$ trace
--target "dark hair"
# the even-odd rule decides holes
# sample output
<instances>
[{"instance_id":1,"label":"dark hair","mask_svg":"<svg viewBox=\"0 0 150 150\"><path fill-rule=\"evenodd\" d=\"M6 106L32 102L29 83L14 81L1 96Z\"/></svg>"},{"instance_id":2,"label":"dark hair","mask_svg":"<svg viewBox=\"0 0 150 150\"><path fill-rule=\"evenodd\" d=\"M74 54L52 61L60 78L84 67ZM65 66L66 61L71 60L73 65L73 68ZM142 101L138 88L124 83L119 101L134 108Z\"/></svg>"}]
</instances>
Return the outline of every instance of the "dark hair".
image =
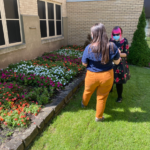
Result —
<instances>
[{"instance_id":1,"label":"dark hair","mask_svg":"<svg viewBox=\"0 0 150 150\"><path fill-rule=\"evenodd\" d=\"M103 24L102 23L98 23L100 24L94 26L91 28L91 32L93 35L93 39L91 44L90 47L91 48L93 53L95 53L95 57L98 57L101 53L102 57L101 62L103 64L105 64L109 62L109 44L110 46L108 39L108 37L106 33L106 30ZM97 45L94 45L95 44Z\"/></svg>"},{"instance_id":2,"label":"dark hair","mask_svg":"<svg viewBox=\"0 0 150 150\"><path fill-rule=\"evenodd\" d=\"M123 34L123 30L120 26L116 26L112 29L115 30L117 30L119 27L121 31L121 34Z\"/></svg>"}]
</instances>

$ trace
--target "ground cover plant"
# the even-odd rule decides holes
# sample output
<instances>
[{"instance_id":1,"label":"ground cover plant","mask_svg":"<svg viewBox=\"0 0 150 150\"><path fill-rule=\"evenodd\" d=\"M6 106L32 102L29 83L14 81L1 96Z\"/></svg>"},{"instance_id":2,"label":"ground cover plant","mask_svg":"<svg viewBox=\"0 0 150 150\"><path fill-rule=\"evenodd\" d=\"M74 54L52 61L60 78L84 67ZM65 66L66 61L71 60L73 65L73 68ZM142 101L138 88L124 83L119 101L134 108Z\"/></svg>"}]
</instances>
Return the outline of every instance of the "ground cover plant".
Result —
<instances>
[{"instance_id":1,"label":"ground cover plant","mask_svg":"<svg viewBox=\"0 0 150 150\"><path fill-rule=\"evenodd\" d=\"M16 64L10 64L7 68L0 70L0 130L3 136L9 136L13 134L13 130L8 130L8 128L25 127L27 128L30 124L35 115L37 116L41 109L46 104L51 102L51 98L66 85L76 77L84 68L81 63L81 57L83 53L81 50L77 50L72 46L70 50L67 47L51 53L46 53L34 60L22 61ZM9 132L4 133L7 129ZM1 143L1 135L0 137L0 145ZM63 56L63 51L65 52ZM67 48L68 50L65 50Z\"/></svg>"},{"instance_id":2,"label":"ground cover plant","mask_svg":"<svg viewBox=\"0 0 150 150\"><path fill-rule=\"evenodd\" d=\"M57 150L61 149L70 150L119 150L149 150L150 144L149 140L150 138L150 110L149 112L150 104L150 91L149 93L150 86L150 82L149 78L150 74L150 69L140 68L142 67L129 66L132 77L124 86L123 97L122 103L116 103L117 93L115 86L112 93L110 94L108 98L104 115L105 119L104 122L95 122L96 92L92 96L87 108L81 108L81 102L84 86L80 88L78 92L74 96L70 102L69 105L64 108L60 115L58 115L42 134L40 134L32 144L29 150L51 150L49 149Z\"/></svg>"},{"instance_id":3,"label":"ground cover plant","mask_svg":"<svg viewBox=\"0 0 150 150\"><path fill-rule=\"evenodd\" d=\"M63 46L59 49L68 49L71 50L69 49L77 50L83 52L84 50L84 46L73 45L69 45L67 46Z\"/></svg>"}]
</instances>

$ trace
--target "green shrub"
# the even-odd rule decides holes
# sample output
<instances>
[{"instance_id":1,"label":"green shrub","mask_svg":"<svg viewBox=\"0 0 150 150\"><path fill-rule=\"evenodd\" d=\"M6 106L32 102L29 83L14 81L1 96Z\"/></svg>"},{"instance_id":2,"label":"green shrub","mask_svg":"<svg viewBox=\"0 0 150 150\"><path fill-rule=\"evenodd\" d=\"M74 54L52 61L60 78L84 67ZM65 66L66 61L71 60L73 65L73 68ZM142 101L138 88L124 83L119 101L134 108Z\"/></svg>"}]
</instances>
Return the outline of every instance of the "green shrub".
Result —
<instances>
[{"instance_id":1,"label":"green shrub","mask_svg":"<svg viewBox=\"0 0 150 150\"><path fill-rule=\"evenodd\" d=\"M146 24L145 13L144 8L139 19L138 26L137 24L137 29L134 34L132 44L131 42L131 46L129 50L128 62L135 65L140 66L148 66L148 65L150 61L150 50L147 43L146 38L145 30Z\"/></svg>"}]
</instances>

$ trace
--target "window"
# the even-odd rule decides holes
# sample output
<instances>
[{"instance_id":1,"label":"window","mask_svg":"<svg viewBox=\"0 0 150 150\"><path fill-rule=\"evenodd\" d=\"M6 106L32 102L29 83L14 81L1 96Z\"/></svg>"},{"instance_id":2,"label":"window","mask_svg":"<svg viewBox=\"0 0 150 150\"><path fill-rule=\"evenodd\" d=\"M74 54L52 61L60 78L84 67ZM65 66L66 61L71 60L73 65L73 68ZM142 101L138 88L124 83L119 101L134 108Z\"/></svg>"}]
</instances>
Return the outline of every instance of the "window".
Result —
<instances>
[{"instance_id":1,"label":"window","mask_svg":"<svg viewBox=\"0 0 150 150\"><path fill-rule=\"evenodd\" d=\"M0 47L3 47L13 45L17 43L21 43L21 34L20 21L20 17L18 9L18 0L0 0Z\"/></svg>"},{"instance_id":2,"label":"window","mask_svg":"<svg viewBox=\"0 0 150 150\"><path fill-rule=\"evenodd\" d=\"M40 20L40 26L41 34L41 38L45 38L59 36L62 34L62 27L61 23L62 25L61 9L61 5L49 2L43 1L38 1L38 12Z\"/></svg>"},{"instance_id":3,"label":"window","mask_svg":"<svg viewBox=\"0 0 150 150\"><path fill-rule=\"evenodd\" d=\"M0 46L3 45L5 45L4 35L3 30L3 28L1 16L1 10L0 13Z\"/></svg>"}]
</instances>

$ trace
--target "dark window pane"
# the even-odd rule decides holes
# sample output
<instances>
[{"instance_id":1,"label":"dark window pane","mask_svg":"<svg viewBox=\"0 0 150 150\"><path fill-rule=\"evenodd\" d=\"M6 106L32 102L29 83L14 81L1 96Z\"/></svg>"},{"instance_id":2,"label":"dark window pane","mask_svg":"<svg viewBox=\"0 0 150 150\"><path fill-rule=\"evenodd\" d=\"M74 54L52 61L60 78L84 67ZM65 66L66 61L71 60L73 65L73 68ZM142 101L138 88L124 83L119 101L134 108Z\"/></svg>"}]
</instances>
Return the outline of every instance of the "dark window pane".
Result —
<instances>
[{"instance_id":1,"label":"dark window pane","mask_svg":"<svg viewBox=\"0 0 150 150\"><path fill-rule=\"evenodd\" d=\"M38 1L38 10L39 18L42 19L46 19L46 15L45 6L45 2L41 1Z\"/></svg>"},{"instance_id":2,"label":"dark window pane","mask_svg":"<svg viewBox=\"0 0 150 150\"><path fill-rule=\"evenodd\" d=\"M54 36L55 34L55 32L54 21L49 21L49 36Z\"/></svg>"},{"instance_id":3,"label":"dark window pane","mask_svg":"<svg viewBox=\"0 0 150 150\"><path fill-rule=\"evenodd\" d=\"M1 18L1 11L0 13L0 20Z\"/></svg>"},{"instance_id":4,"label":"dark window pane","mask_svg":"<svg viewBox=\"0 0 150 150\"><path fill-rule=\"evenodd\" d=\"M60 5L56 5L56 19L61 20L61 6Z\"/></svg>"},{"instance_id":5,"label":"dark window pane","mask_svg":"<svg viewBox=\"0 0 150 150\"><path fill-rule=\"evenodd\" d=\"M48 19L54 19L54 4L50 3L48 3Z\"/></svg>"},{"instance_id":6,"label":"dark window pane","mask_svg":"<svg viewBox=\"0 0 150 150\"><path fill-rule=\"evenodd\" d=\"M6 18L8 18L11 19L9 18L18 19L19 18L18 13L18 11L17 0L4 0L4 4L5 8Z\"/></svg>"},{"instance_id":7,"label":"dark window pane","mask_svg":"<svg viewBox=\"0 0 150 150\"><path fill-rule=\"evenodd\" d=\"M20 29L20 25L18 20L7 20L8 35L9 39L9 43L12 43L21 42Z\"/></svg>"},{"instance_id":8,"label":"dark window pane","mask_svg":"<svg viewBox=\"0 0 150 150\"><path fill-rule=\"evenodd\" d=\"M0 19L0 45L5 45L4 35L3 32L2 21Z\"/></svg>"},{"instance_id":9,"label":"dark window pane","mask_svg":"<svg viewBox=\"0 0 150 150\"><path fill-rule=\"evenodd\" d=\"M46 21L40 21L40 27L41 33L41 37L47 37L47 32Z\"/></svg>"},{"instance_id":10,"label":"dark window pane","mask_svg":"<svg viewBox=\"0 0 150 150\"><path fill-rule=\"evenodd\" d=\"M57 35L61 35L61 21L56 21L57 31Z\"/></svg>"}]
</instances>

